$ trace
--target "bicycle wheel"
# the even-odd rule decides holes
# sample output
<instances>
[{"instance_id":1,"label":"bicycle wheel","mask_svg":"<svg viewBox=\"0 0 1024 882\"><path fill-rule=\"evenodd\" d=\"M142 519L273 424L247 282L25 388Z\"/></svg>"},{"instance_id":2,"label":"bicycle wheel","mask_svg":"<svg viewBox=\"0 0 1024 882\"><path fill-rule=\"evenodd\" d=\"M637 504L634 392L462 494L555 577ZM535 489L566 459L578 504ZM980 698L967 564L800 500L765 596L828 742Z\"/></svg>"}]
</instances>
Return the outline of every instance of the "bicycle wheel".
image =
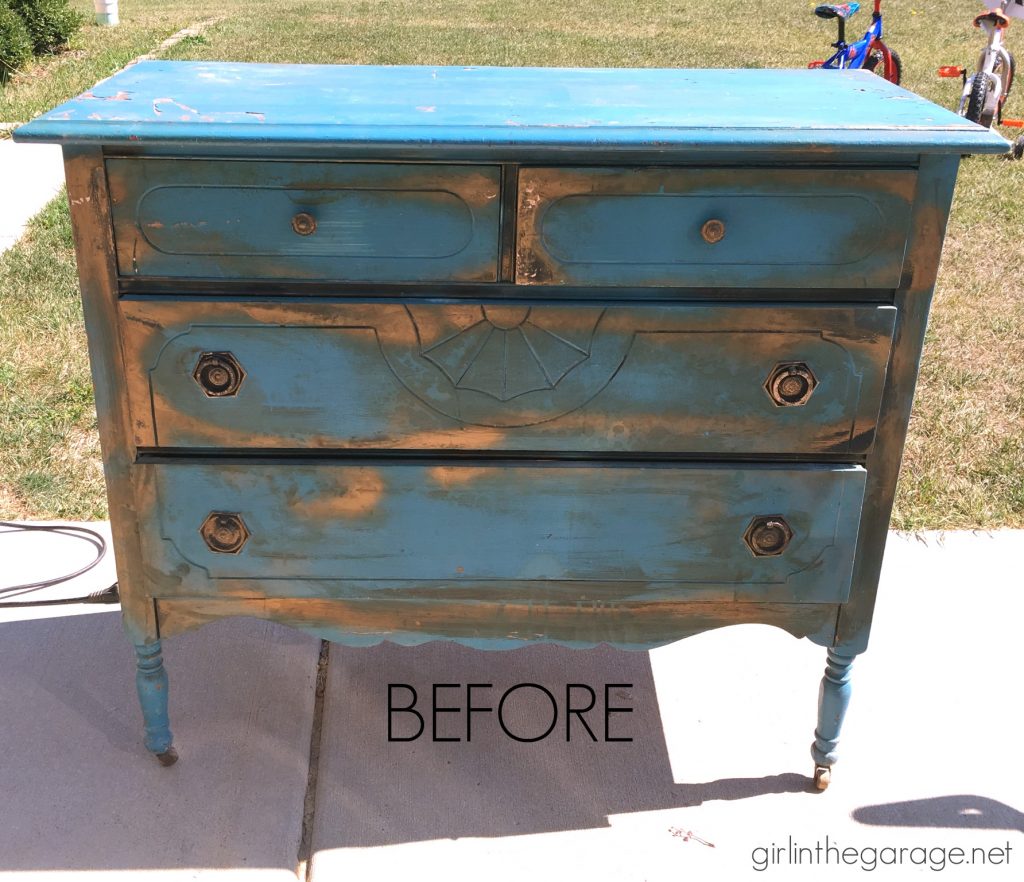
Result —
<instances>
[{"instance_id":1,"label":"bicycle wheel","mask_svg":"<svg viewBox=\"0 0 1024 882\"><path fill-rule=\"evenodd\" d=\"M875 49L865 61L864 68L878 74L888 81L899 86L902 76L902 63L899 55L895 50L891 50L883 44L879 44L881 48Z\"/></svg>"},{"instance_id":2,"label":"bicycle wheel","mask_svg":"<svg viewBox=\"0 0 1024 882\"><path fill-rule=\"evenodd\" d=\"M977 72L971 80L969 97L964 116L969 120L985 127L991 127L995 112L994 102L990 98L995 88L995 81L989 73Z\"/></svg>"},{"instance_id":3,"label":"bicycle wheel","mask_svg":"<svg viewBox=\"0 0 1024 882\"><path fill-rule=\"evenodd\" d=\"M1000 76L1003 84L1003 90L1000 102L1000 106L1004 104L1010 92L1013 82L1015 74L1015 60L1013 54L1007 51L1009 62L1008 70L1004 72L1002 68L1001 58L994 68L993 72Z\"/></svg>"}]
</instances>

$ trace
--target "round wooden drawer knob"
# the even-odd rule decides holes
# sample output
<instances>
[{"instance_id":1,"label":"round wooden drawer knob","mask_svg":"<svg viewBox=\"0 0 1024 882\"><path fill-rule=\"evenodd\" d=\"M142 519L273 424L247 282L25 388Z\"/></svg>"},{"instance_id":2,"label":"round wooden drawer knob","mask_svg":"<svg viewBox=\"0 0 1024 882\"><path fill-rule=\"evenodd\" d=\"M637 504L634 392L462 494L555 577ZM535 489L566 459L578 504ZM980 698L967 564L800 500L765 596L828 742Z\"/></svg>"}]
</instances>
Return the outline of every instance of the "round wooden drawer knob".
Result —
<instances>
[{"instance_id":1,"label":"round wooden drawer knob","mask_svg":"<svg viewBox=\"0 0 1024 882\"><path fill-rule=\"evenodd\" d=\"M726 231L724 222L717 219L710 219L704 223L701 230L701 234L704 240L709 244L715 244L721 241L725 236Z\"/></svg>"},{"instance_id":2,"label":"round wooden drawer knob","mask_svg":"<svg viewBox=\"0 0 1024 882\"><path fill-rule=\"evenodd\" d=\"M315 218L308 212L300 212L293 217L291 223L292 228L297 235L307 236L312 235L317 230L317 223Z\"/></svg>"}]
</instances>

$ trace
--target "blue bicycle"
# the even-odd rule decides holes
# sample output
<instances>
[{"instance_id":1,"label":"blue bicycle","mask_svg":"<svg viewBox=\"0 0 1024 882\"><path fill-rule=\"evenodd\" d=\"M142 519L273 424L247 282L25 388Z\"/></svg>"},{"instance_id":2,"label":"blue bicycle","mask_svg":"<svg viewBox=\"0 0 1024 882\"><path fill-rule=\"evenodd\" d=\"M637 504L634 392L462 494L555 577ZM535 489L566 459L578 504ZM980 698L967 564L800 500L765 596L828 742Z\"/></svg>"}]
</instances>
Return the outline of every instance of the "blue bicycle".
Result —
<instances>
[{"instance_id":1,"label":"blue bicycle","mask_svg":"<svg viewBox=\"0 0 1024 882\"><path fill-rule=\"evenodd\" d=\"M874 0L874 8L870 25L862 38L849 45L845 38L845 22L859 10L860 4L856 2L834 5L818 5L814 11L817 16L823 19L836 19L838 23L838 40L830 45L837 50L829 59L810 62L808 68L839 69L864 69L875 72L890 82L899 85L902 73L902 66L900 56L882 41L882 27L881 0Z\"/></svg>"}]
</instances>

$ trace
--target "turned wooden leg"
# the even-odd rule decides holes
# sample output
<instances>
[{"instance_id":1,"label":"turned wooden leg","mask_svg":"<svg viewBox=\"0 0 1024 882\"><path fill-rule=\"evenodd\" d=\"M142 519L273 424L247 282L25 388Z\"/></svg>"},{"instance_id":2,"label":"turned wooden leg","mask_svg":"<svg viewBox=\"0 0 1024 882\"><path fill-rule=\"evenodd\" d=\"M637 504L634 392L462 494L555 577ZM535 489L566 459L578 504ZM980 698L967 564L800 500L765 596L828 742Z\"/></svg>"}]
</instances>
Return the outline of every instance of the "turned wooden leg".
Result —
<instances>
[{"instance_id":1,"label":"turned wooden leg","mask_svg":"<svg viewBox=\"0 0 1024 882\"><path fill-rule=\"evenodd\" d=\"M825 673L820 685L818 705L818 722L811 751L815 764L814 780L816 788L823 791L830 783L831 767L837 760L836 750L842 725L849 703L851 691L850 678L852 665L855 655L847 654L828 648Z\"/></svg>"},{"instance_id":2,"label":"turned wooden leg","mask_svg":"<svg viewBox=\"0 0 1024 882\"><path fill-rule=\"evenodd\" d=\"M169 727L168 708L168 677L162 661L160 640L145 644L136 644L137 666L136 683L145 726L145 745L165 767L171 765L179 758L172 744L172 734Z\"/></svg>"}]
</instances>

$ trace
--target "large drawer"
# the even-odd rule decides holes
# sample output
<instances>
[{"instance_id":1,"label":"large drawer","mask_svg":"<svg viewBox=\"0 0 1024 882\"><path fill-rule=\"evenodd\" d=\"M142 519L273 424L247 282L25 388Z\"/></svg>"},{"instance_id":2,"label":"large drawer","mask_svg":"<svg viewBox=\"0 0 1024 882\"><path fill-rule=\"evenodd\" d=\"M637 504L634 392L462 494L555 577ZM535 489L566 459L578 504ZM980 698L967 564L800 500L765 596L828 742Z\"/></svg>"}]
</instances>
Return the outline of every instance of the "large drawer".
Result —
<instances>
[{"instance_id":1,"label":"large drawer","mask_svg":"<svg viewBox=\"0 0 1024 882\"><path fill-rule=\"evenodd\" d=\"M916 171L901 169L745 169L523 168L519 176L516 282L527 285L648 286L791 288L896 288L900 281L916 184Z\"/></svg>"},{"instance_id":2,"label":"large drawer","mask_svg":"<svg viewBox=\"0 0 1024 882\"><path fill-rule=\"evenodd\" d=\"M641 306L463 305L324 302L139 301L122 300L129 395L136 445L146 447L201 448L334 448L682 453L860 453L872 444L890 349L896 309L887 306L677 305Z\"/></svg>"},{"instance_id":3,"label":"large drawer","mask_svg":"<svg viewBox=\"0 0 1024 882\"><path fill-rule=\"evenodd\" d=\"M205 279L334 279L377 281L496 281L498 263L500 170L495 166L483 166L220 160L109 159L106 164L111 199L118 268L121 275Z\"/></svg>"},{"instance_id":4,"label":"large drawer","mask_svg":"<svg viewBox=\"0 0 1024 882\"><path fill-rule=\"evenodd\" d=\"M404 463L391 460L373 464L269 462L140 465L141 537L156 596L306 596L352 598L486 600L491 602L580 603L686 600L829 603L848 597L866 473L858 466L824 466L531 464L511 461Z\"/></svg>"}]
</instances>

